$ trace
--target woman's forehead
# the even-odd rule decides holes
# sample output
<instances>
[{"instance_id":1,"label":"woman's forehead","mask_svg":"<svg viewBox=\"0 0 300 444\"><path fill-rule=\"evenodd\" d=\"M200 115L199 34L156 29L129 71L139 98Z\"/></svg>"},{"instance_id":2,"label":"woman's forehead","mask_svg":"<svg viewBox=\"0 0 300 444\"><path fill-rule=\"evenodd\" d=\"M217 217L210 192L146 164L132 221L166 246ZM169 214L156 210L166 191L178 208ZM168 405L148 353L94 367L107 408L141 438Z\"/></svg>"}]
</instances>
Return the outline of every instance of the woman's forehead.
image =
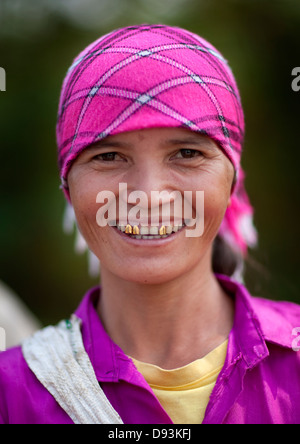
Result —
<instances>
[{"instance_id":1,"label":"woman's forehead","mask_svg":"<svg viewBox=\"0 0 300 444\"><path fill-rule=\"evenodd\" d=\"M94 144L92 147L110 147L108 146L120 147L124 146L130 148L131 145L140 143L146 140L150 140L161 145L183 145L187 144L201 146L213 149L220 149L216 142L207 135L181 128L148 128L139 130L124 132L109 136Z\"/></svg>"}]
</instances>

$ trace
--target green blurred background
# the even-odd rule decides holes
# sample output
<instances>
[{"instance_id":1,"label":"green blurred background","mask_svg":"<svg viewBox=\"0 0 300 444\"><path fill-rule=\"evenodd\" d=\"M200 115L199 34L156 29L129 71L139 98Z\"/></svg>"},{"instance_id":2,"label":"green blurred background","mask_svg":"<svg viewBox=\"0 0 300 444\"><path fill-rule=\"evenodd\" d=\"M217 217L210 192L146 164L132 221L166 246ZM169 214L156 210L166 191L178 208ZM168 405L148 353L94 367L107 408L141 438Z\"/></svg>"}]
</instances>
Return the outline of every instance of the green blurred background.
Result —
<instances>
[{"instance_id":1,"label":"green blurred background","mask_svg":"<svg viewBox=\"0 0 300 444\"><path fill-rule=\"evenodd\" d=\"M7 77L7 92L0 92L0 176L1 186L0 209L0 247L1 279L13 289L44 324L55 322L75 309L86 289L97 284L97 279L89 276L86 256L77 256L74 251L74 237L63 232L62 223L65 201L59 186L56 153L55 128L59 94L63 78L74 57L87 45L103 34L117 27L141 23L163 23L185 27L207 38L225 55L234 71L240 88L246 115L246 137L243 162L247 175L246 185L255 210L255 221L259 234L259 247L251 253L245 281L253 294L269 298L290 300L300 303L299 287L299 175L300 93L292 90L292 69L300 65L300 0L30 0L0 0L0 66L5 68Z\"/></svg>"}]
</instances>

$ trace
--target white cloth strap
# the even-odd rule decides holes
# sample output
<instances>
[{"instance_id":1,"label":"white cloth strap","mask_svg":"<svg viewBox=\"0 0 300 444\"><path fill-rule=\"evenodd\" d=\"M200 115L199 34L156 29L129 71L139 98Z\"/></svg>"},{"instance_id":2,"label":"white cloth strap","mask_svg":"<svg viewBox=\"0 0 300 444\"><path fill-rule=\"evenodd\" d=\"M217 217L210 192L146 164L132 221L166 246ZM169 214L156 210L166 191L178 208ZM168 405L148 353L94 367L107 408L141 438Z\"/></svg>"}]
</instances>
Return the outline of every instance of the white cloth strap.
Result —
<instances>
[{"instance_id":1,"label":"white cloth strap","mask_svg":"<svg viewBox=\"0 0 300 444\"><path fill-rule=\"evenodd\" d=\"M75 424L123 424L121 419L108 400L100 386L89 358L84 348L81 332L81 320L73 315L70 321L63 321L56 326L51 326L39 331L23 342L22 349L24 357L29 367L43 385L51 394Z\"/></svg>"}]
</instances>

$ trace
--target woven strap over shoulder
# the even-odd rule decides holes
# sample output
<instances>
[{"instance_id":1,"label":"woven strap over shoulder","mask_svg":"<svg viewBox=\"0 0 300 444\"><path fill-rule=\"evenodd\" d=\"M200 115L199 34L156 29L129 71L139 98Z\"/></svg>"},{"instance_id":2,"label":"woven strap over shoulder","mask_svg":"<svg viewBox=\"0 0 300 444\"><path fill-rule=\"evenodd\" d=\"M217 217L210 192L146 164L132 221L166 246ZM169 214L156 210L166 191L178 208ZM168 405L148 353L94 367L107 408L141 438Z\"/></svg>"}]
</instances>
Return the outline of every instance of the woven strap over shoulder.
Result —
<instances>
[{"instance_id":1,"label":"woven strap over shoulder","mask_svg":"<svg viewBox=\"0 0 300 444\"><path fill-rule=\"evenodd\" d=\"M80 327L81 323L80 319L73 315L71 320L63 321L56 326L50 326L38 332L24 342L22 346L23 355L29 367L43 385L51 394L62 408L68 414L75 424L123 424L122 420L105 395L98 382L89 358L84 348Z\"/></svg>"}]
</instances>

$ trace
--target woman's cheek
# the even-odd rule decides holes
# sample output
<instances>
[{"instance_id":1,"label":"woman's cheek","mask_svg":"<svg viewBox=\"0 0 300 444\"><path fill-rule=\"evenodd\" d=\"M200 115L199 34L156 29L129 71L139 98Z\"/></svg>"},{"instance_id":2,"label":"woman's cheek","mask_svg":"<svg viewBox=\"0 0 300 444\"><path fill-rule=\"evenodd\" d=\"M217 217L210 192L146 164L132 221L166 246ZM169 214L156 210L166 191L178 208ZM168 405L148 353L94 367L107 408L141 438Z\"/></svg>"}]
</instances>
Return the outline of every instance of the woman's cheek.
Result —
<instances>
[{"instance_id":1,"label":"woman's cheek","mask_svg":"<svg viewBox=\"0 0 300 444\"><path fill-rule=\"evenodd\" d=\"M216 235L218 231L224 217L228 204L230 196L230 193L227 186L223 183L219 184L212 182L212 186L208 187L204 190L204 234L209 235L211 232L211 236L212 240Z\"/></svg>"}]
</instances>

